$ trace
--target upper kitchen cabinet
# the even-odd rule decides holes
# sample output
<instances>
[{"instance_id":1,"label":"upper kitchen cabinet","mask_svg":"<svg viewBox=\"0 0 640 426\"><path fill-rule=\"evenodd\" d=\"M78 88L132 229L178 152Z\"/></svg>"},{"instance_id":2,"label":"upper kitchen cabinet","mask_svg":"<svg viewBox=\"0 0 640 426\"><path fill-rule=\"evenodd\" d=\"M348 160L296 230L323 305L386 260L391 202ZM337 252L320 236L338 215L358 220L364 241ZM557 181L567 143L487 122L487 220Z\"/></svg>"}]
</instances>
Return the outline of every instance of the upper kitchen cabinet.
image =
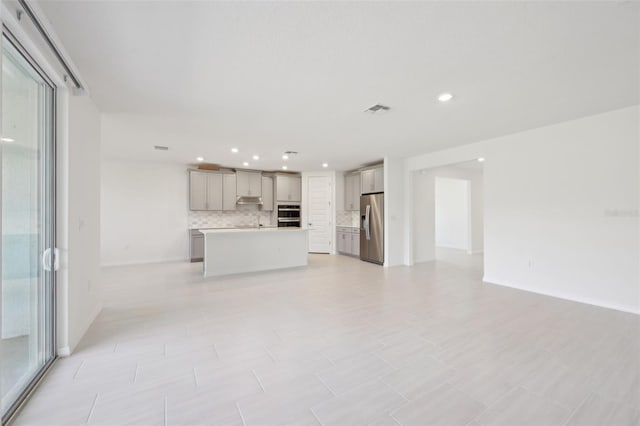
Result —
<instances>
[{"instance_id":1,"label":"upper kitchen cabinet","mask_svg":"<svg viewBox=\"0 0 640 426\"><path fill-rule=\"evenodd\" d=\"M190 183L190 210L222 210L223 206L223 179L221 174L208 172L190 171L189 179Z\"/></svg>"},{"instance_id":2,"label":"upper kitchen cabinet","mask_svg":"<svg viewBox=\"0 0 640 426\"><path fill-rule=\"evenodd\" d=\"M236 185L237 192L236 197L260 197L262 193L262 172L244 171L236 171L236 178L237 180Z\"/></svg>"},{"instance_id":3,"label":"upper kitchen cabinet","mask_svg":"<svg viewBox=\"0 0 640 426\"><path fill-rule=\"evenodd\" d=\"M237 197L236 193L237 189L237 179L236 174L227 173L222 175L223 183L223 189L222 210L227 211L231 211L236 210L236 203Z\"/></svg>"},{"instance_id":4,"label":"upper kitchen cabinet","mask_svg":"<svg viewBox=\"0 0 640 426\"><path fill-rule=\"evenodd\" d=\"M345 198L344 211L359 211L360 207L361 183L361 178L359 173L353 173L345 175L344 183L345 187L344 194L345 194Z\"/></svg>"},{"instance_id":5,"label":"upper kitchen cabinet","mask_svg":"<svg viewBox=\"0 0 640 426\"><path fill-rule=\"evenodd\" d=\"M380 192L384 192L384 168L381 166L371 169L365 170L360 173L361 179L361 194L375 193Z\"/></svg>"},{"instance_id":6,"label":"upper kitchen cabinet","mask_svg":"<svg viewBox=\"0 0 640 426\"><path fill-rule=\"evenodd\" d=\"M301 202L301 176L276 175L276 198L277 202Z\"/></svg>"},{"instance_id":7,"label":"upper kitchen cabinet","mask_svg":"<svg viewBox=\"0 0 640 426\"><path fill-rule=\"evenodd\" d=\"M263 202L262 207L262 211L274 211L274 199L273 195L274 189L274 185L273 178L266 176L262 176L262 200Z\"/></svg>"}]
</instances>

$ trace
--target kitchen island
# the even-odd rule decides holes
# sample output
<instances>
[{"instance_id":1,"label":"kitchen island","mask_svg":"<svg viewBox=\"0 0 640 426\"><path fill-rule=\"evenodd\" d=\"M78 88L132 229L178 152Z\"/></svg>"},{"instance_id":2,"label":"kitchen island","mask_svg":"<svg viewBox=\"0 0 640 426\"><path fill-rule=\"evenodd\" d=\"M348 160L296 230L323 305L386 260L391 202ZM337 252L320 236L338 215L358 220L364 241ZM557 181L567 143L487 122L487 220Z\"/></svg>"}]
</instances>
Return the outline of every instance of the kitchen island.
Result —
<instances>
[{"instance_id":1,"label":"kitchen island","mask_svg":"<svg viewBox=\"0 0 640 426\"><path fill-rule=\"evenodd\" d=\"M241 273L263 271L304 266L308 263L308 253L307 230L296 228L251 228L249 229L205 229L201 231L204 236L204 277L210 277Z\"/></svg>"}]
</instances>

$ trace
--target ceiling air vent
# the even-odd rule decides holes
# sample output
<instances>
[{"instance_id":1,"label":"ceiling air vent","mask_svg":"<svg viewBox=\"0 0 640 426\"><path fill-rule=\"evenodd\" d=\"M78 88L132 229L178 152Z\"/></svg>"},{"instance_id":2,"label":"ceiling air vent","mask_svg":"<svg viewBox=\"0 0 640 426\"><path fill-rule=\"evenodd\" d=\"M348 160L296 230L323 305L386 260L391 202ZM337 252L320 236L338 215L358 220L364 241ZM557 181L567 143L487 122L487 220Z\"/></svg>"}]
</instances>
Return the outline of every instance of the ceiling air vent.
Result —
<instances>
[{"instance_id":1,"label":"ceiling air vent","mask_svg":"<svg viewBox=\"0 0 640 426\"><path fill-rule=\"evenodd\" d=\"M364 112L374 113L381 112L389 111L390 109L390 107L385 105L380 104L376 104L366 109Z\"/></svg>"},{"instance_id":2,"label":"ceiling air vent","mask_svg":"<svg viewBox=\"0 0 640 426\"><path fill-rule=\"evenodd\" d=\"M170 147L164 146L155 145L154 148L156 150L164 151L168 151Z\"/></svg>"}]
</instances>

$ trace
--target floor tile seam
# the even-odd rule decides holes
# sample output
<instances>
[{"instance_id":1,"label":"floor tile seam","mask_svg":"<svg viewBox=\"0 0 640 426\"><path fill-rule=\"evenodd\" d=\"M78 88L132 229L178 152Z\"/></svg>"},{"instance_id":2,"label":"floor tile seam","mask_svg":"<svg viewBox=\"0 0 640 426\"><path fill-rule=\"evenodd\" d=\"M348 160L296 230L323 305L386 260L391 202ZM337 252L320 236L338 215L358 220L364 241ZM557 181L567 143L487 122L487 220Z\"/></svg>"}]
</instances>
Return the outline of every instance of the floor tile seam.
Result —
<instances>
[{"instance_id":1,"label":"floor tile seam","mask_svg":"<svg viewBox=\"0 0 640 426\"><path fill-rule=\"evenodd\" d=\"M518 385L516 385L511 389L506 392L500 397L490 404L485 404L480 402L468 395L465 391L461 390L458 386L451 384L451 386L460 391L475 401L478 402L486 408L477 414L474 418L469 421L469 423L473 421L477 421L480 423L478 420L481 416L488 412L513 393L518 389L523 389Z\"/></svg>"},{"instance_id":2,"label":"floor tile seam","mask_svg":"<svg viewBox=\"0 0 640 426\"><path fill-rule=\"evenodd\" d=\"M400 410L406 407L411 403L416 401L416 399L410 400L406 399L404 403L388 412L388 415L392 417L398 424L402 426L404 424L396 417L396 413ZM443 383L435 388L433 391L434 392L442 388L447 383ZM393 391L397 393L401 396L399 392Z\"/></svg>"},{"instance_id":3,"label":"floor tile seam","mask_svg":"<svg viewBox=\"0 0 640 426\"><path fill-rule=\"evenodd\" d=\"M89 412L86 419L85 424L89 424L93 415L96 406L99 398L100 393L98 391L95 396Z\"/></svg>"},{"instance_id":4,"label":"floor tile seam","mask_svg":"<svg viewBox=\"0 0 640 426\"><path fill-rule=\"evenodd\" d=\"M317 378L317 379L323 386L329 390L329 392L334 396L332 397L337 397L338 395L320 376L318 373L313 373L313 376Z\"/></svg>"},{"instance_id":5,"label":"floor tile seam","mask_svg":"<svg viewBox=\"0 0 640 426\"><path fill-rule=\"evenodd\" d=\"M369 353L376 358L380 360L394 371L398 371L401 367L396 367L390 363L390 362L385 359L375 351ZM378 377L382 377L384 375L382 374Z\"/></svg>"},{"instance_id":6,"label":"floor tile seam","mask_svg":"<svg viewBox=\"0 0 640 426\"><path fill-rule=\"evenodd\" d=\"M251 369L251 373L252 372L254 377L258 383L263 393L267 393L266 392L265 388L261 380L255 370L256 369Z\"/></svg>"},{"instance_id":7,"label":"floor tile seam","mask_svg":"<svg viewBox=\"0 0 640 426\"><path fill-rule=\"evenodd\" d=\"M239 401L236 401L235 405L238 412L240 416L241 420L243 424L243 426L247 426L244 416L240 407Z\"/></svg>"},{"instance_id":8,"label":"floor tile seam","mask_svg":"<svg viewBox=\"0 0 640 426\"><path fill-rule=\"evenodd\" d=\"M562 426L566 426L577 413L586 403L589 399L595 393L591 392L586 395L578 405L571 411L570 411L569 415L566 420L562 423Z\"/></svg>"},{"instance_id":9,"label":"floor tile seam","mask_svg":"<svg viewBox=\"0 0 640 426\"><path fill-rule=\"evenodd\" d=\"M547 394L542 391L533 390L525 384L521 383L516 386L519 386L524 390L534 395L544 399L562 408L568 412L572 412L574 410L573 409L559 402L554 399L548 397L545 395ZM581 401L582 403L582 398Z\"/></svg>"}]
</instances>

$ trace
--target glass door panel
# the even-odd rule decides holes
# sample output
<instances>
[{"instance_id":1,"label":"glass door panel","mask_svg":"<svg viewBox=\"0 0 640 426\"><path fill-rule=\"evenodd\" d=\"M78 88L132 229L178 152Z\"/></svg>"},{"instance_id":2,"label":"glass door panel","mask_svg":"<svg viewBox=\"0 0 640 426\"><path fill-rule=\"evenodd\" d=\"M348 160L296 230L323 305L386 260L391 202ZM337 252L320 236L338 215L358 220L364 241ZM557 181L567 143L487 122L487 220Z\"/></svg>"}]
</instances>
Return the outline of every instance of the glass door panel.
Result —
<instances>
[{"instance_id":1,"label":"glass door panel","mask_svg":"<svg viewBox=\"0 0 640 426\"><path fill-rule=\"evenodd\" d=\"M0 217L1 241L0 250L1 294L0 317L1 330L0 341L0 408L3 418L7 417L15 408L41 373L54 358L54 273L50 269L54 239L54 192L55 188L54 169L54 88L21 52L20 46L7 36L2 37L2 133L0 143L0 180L1 186Z\"/></svg>"}]
</instances>

